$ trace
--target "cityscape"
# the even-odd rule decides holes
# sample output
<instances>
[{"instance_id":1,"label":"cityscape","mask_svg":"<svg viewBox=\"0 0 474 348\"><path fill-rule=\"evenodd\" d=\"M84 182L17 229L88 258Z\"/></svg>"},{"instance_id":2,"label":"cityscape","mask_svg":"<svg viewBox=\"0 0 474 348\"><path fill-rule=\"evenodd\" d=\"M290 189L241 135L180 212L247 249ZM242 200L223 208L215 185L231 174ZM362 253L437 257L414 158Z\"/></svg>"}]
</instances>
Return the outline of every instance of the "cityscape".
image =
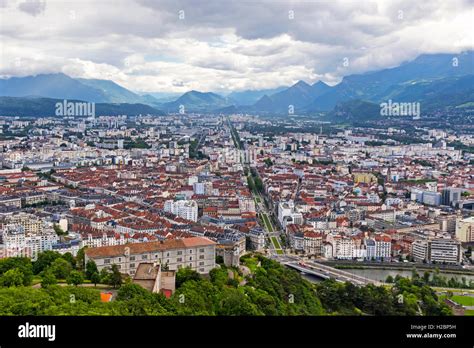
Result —
<instances>
[{"instance_id":1,"label":"cityscape","mask_svg":"<svg viewBox=\"0 0 474 348\"><path fill-rule=\"evenodd\" d=\"M330 32L323 41L316 27L314 37L303 30L321 10L336 21L340 19L328 2L291 4L258 2L241 5L229 0L228 26L202 10L202 17L187 3L137 1L136 14L146 20L152 12L164 21L160 30L140 52L145 24L125 21L131 28L112 28L118 12L129 7L120 0L92 34L105 47L81 47L72 34L88 19L93 29L97 22L88 5L66 5L49 0L2 4L2 14L17 14L18 23L8 19L1 25L2 55L0 90L0 316L445 316L467 317L474 315L474 53L469 36L469 2L459 1L444 16L455 15L462 27L452 40L423 33L413 38L411 29L429 28L442 17L413 15L409 2L386 4L363 2L362 13L400 21L395 30L384 22L384 33L373 33L372 41L361 40L357 19L344 26L352 29L352 45L366 44L357 52L339 35ZM282 32L268 25L268 16L258 17L262 8L300 24L282 24ZM395 34L408 41L402 50L382 52L379 46ZM68 17L35 33L31 26L55 18L64 12ZM336 8L355 14L357 4L342 1ZM49 33L57 33L59 52L50 52ZM241 15L253 10L253 17L238 24ZM287 59L286 66L274 64L275 55ZM39 337L27 327L25 332L18 337ZM186 48L175 50L174 45L186 39ZM106 50L121 38L123 47ZM23 32L11 33L22 22ZM443 22L443 29L451 33L451 25ZM339 45L345 45L347 54L338 52Z\"/></svg>"}]
</instances>

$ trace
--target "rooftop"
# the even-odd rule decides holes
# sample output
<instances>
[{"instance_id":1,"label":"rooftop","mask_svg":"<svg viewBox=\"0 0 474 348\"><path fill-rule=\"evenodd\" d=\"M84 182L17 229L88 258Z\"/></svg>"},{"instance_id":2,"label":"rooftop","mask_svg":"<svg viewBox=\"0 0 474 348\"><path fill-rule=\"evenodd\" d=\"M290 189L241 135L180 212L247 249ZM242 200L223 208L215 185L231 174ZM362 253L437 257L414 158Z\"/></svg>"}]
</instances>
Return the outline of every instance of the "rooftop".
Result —
<instances>
[{"instance_id":1,"label":"rooftop","mask_svg":"<svg viewBox=\"0 0 474 348\"><path fill-rule=\"evenodd\" d=\"M136 243L127 244L86 249L85 253L90 258L96 258L113 257L123 255L125 255L125 248L129 247L130 254L139 254L167 250L191 248L205 246L215 245L216 243L204 237L189 237L191 238L179 239L170 239L163 241L152 242Z\"/></svg>"}]
</instances>

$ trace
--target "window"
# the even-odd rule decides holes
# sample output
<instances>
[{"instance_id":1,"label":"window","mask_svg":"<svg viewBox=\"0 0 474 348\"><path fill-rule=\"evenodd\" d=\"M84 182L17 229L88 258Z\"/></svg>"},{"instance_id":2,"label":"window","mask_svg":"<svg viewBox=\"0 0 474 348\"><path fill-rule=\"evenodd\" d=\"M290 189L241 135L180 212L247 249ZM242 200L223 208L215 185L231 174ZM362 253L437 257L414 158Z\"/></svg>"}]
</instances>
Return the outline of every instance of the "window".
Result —
<instances>
[{"instance_id":1,"label":"window","mask_svg":"<svg viewBox=\"0 0 474 348\"><path fill-rule=\"evenodd\" d=\"M182 255L182 251L178 251L177 254L178 255Z\"/></svg>"},{"instance_id":2,"label":"window","mask_svg":"<svg viewBox=\"0 0 474 348\"><path fill-rule=\"evenodd\" d=\"M204 255L200 255L199 258L200 259L204 259L205 256Z\"/></svg>"},{"instance_id":3,"label":"window","mask_svg":"<svg viewBox=\"0 0 474 348\"><path fill-rule=\"evenodd\" d=\"M206 249L202 248L199 250L202 254L203 251L204 253L204 250Z\"/></svg>"},{"instance_id":4,"label":"window","mask_svg":"<svg viewBox=\"0 0 474 348\"><path fill-rule=\"evenodd\" d=\"M192 254L192 250L189 250L189 253Z\"/></svg>"},{"instance_id":5,"label":"window","mask_svg":"<svg viewBox=\"0 0 474 348\"><path fill-rule=\"evenodd\" d=\"M104 259L104 264L110 264L111 260L109 259Z\"/></svg>"},{"instance_id":6,"label":"window","mask_svg":"<svg viewBox=\"0 0 474 348\"><path fill-rule=\"evenodd\" d=\"M177 258L177 262L182 262L182 258Z\"/></svg>"},{"instance_id":7,"label":"window","mask_svg":"<svg viewBox=\"0 0 474 348\"><path fill-rule=\"evenodd\" d=\"M142 255L142 260L146 260L148 258L147 255Z\"/></svg>"},{"instance_id":8,"label":"window","mask_svg":"<svg viewBox=\"0 0 474 348\"><path fill-rule=\"evenodd\" d=\"M135 261L135 256L130 256L130 261Z\"/></svg>"},{"instance_id":9,"label":"window","mask_svg":"<svg viewBox=\"0 0 474 348\"><path fill-rule=\"evenodd\" d=\"M202 266L204 265L204 262L199 262L199 265Z\"/></svg>"},{"instance_id":10,"label":"window","mask_svg":"<svg viewBox=\"0 0 474 348\"><path fill-rule=\"evenodd\" d=\"M130 266L130 268L135 268L135 263L131 263Z\"/></svg>"},{"instance_id":11,"label":"window","mask_svg":"<svg viewBox=\"0 0 474 348\"><path fill-rule=\"evenodd\" d=\"M121 258L119 256L118 261L119 262L121 262Z\"/></svg>"},{"instance_id":12,"label":"window","mask_svg":"<svg viewBox=\"0 0 474 348\"><path fill-rule=\"evenodd\" d=\"M169 257L170 253L168 251L167 253L167 257Z\"/></svg>"},{"instance_id":13,"label":"window","mask_svg":"<svg viewBox=\"0 0 474 348\"><path fill-rule=\"evenodd\" d=\"M191 257L190 255L189 260L192 261L192 256Z\"/></svg>"},{"instance_id":14,"label":"window","mask_svg":"<svg viewBox=\"0 0 474 348\"><path fill-rule=\"evenodd\" d=\"M206 270L204 268L200 268L199 270L200 272L204 272Z\"/></svg>"},{"instance_id":15,"label":"window","mask_svg":"<svg viewBox=\"0 0 474 348\"><path fill-rule=\"evenodd\" d=\"M192 263L189 263L189 267L191 268L192 267Z\"/></svg>"}]
</instances>

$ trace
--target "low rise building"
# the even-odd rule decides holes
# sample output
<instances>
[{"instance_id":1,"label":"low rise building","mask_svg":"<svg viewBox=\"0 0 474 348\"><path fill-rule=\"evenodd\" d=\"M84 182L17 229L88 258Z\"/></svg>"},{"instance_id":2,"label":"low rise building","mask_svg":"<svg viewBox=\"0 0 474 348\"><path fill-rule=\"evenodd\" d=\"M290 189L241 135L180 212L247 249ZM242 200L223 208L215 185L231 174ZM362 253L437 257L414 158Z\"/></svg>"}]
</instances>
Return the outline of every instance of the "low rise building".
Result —
<instances>
[{"instance_id":1,"label":"low rise building","mask_svg":"<svg viewBox=\"0 0 474 348\"><path fill-rule=\"evenodd\" d=\"M85 249L86 262L89 260L94 260L99 270L110 267L115 263L119 268L120 272L125 274L134 275L140 262L156 262L162 265L166 265L167 269L175 271L181 268L188 267L202 274L206 274L215 267L216 243L206 238L200 237L193 237L181 239L172 239L163 241L153 242L136 243Z\"/></svg>"}]
</instances>

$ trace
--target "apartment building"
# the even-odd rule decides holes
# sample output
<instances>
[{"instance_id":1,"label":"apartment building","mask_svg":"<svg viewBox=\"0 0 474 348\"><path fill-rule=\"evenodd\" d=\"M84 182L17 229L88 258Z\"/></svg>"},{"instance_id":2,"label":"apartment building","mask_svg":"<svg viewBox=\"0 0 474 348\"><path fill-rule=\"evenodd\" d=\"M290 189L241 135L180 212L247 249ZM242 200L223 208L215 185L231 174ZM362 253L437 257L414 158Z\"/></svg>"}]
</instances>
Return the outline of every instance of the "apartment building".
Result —
<instances>
[{"instance_id":1,"label":"apartment building","mask_svg":"<svg viewBox=\"0 0 474 348\"><path fill-rule=\"evenodd\" d=\"M352 259L353 257L354 242L352 238L350 238L343 236L335 236L333 240L333 249L334 257L340 259Z\"/></svg>"},{"instance_id":2,"label":"apartment building","mask_svg":"<svg viewBox=\"0 0 474 348\"><path fill-rule=\"evenodd\" d=\"M198 219L198 205L196 201L192 200L181 200L175 201L171 200L167 200L164 205L165 212L168 212L188 220L196 222Z\"/></svg>"},{"instance_id":3,"label":"apartment building","mask_svg":"<svg viewBox=\"0 0 474 348\"><path fill-rule=\"evenodd\" d=\"M24 229L25 234L35 233L40 233L43 228L43 222L39 218L32 214L20 212L20 213L7 216L0 221L0 228L7 225L21 225Z\"/></svg>"},{"instance_id":4,"label":"apartment building","mask_svg":"<svg viewBox=\"0 0 474 348\"><path fill-rule=\"evenodd\" d=\"M457 239L462 242L474 242L474 216L472 216L467 218L458 220L456 224L456 232L455 234Z\"/></svg>"},{"instance_id":5,"label":"apartment building","mask_svg":"<svg viewBox=\"0 0 474 348\"><path fill-rule=\"evenodd\" d=\"M163 241L155 242L136 243L87 249L85 253L86 257L86 261L91 260L95 261L99 270L109 267L115 264L119 267L120 272L125 274L134 275L139 264L143 262L155 262L168 267L169 270L177 270L181 268L188 267L202 274L206 274L215 267L216 243L204 237L192 237L183 239L172 239Z\"/></svg>"},{"instance_id":6,"label":"apartment building","mask_svg":"<svg viewBox=\"0 0 474 348\"><path fill-rule=\"evenodd\" d=\"M10 225L2 226L1 235L4 253L4 257L29 257L35 261L39 253L48 250L52 250L54 245L58 242L59 238L53 230L47 229L42 230L37 233L28 233L24 227L18 224L12 224Z\"/></svg>"},{"instance_id":7,"label":"apartment building","mask_svg":"<svg viewBox=\"0 0 474 348\"><path fill-rule=\"evenodd\" d=\"M419 240L414 241L412 245L412 256L417 261L423 261L440 263L459 264L461 261L462 255L460 242L453 239L435 238L437 239Z\"/></svg>"},{"instance_id":8,"label":"apartment building","mask_svg":"<svg viewBox=\"0 0 474 348\"><path fill-rule=\"evenodd\" d=\"M313 255L320 256L323 254L323 235L322 233L312 232L305 232L304 235L304 249L305 253Z\"/></svg>"},{"instance_id":9,"label":"apartment building","mask_svg":"<svg viewBox=\"0 0 474 348\"><path fill-rule=\"evenodd\" d=\"M386 236L380 236L376 235L373 239L366 239L365 241L367 253L367 259L389 259L391 256L391 241L390 237Z\"/></svg>"}]
</instances>

